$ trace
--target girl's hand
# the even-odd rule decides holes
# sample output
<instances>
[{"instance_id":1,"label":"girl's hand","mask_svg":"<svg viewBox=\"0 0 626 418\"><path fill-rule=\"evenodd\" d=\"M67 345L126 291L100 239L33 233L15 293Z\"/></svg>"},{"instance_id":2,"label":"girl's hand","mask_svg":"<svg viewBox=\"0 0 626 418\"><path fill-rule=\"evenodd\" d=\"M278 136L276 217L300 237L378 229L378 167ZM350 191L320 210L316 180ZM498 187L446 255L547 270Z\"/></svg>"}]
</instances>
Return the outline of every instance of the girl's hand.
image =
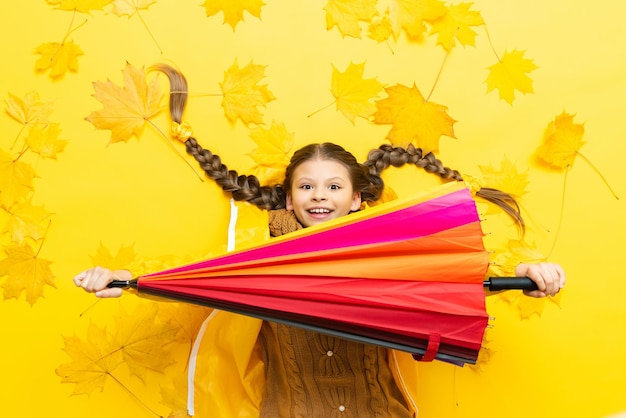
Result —
<instances>
[{"instance_id":1,"label":"girl's hand","mask_svg":"<svg viewBox=\"0 0 626 418\"><path fill-rule=\"evenodd\" d=\"M84 271L75 276L73 280L76 286L81 287L86 291L90 293L95 293L95 297L104 298L120 297L122 294L122 288L107 288L107 285L114 280L132 280L132 274L126 270L120 270L114 271L101 267L95 267Z\"/></svg>"},{"instance_id":2,"label":"girl's hand","mask_svg":"<svg viewBox=\"0 0 626 418\"><path fill-rule=\"evenodd\" d=\"M516 268L516 276L521 277L527 277L537 284L538 290L528 291L523 292L528 296L539 298L549 296L554 296L565 286L566 278L564 271L560 265L553 263L541 262L543 263L531 264L521 263Z\"/></svg>"}]
</instances>

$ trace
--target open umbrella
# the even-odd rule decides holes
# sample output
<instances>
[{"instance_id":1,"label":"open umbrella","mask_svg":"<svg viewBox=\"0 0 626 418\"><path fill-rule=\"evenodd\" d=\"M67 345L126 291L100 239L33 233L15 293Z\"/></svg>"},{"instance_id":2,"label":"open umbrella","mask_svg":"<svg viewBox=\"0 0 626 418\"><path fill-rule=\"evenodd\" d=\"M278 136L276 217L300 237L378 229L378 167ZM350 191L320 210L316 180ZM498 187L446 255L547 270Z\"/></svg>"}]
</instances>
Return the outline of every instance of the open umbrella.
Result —
<instances>
[{"instance_id":1,"label":"open umbrella","mask_svg":"<svg viewBox=\"0 0 626 418\"><path fill-rule=\"evenodd\" d=\"M342 337L410 352L424 360L438 359L455 363L475 363L488 321L483 285L497 286L484 280L488 265L488 255L483 245L480 223L475 203L469 191L457 183L450 183L431 191L408 199L394 201L273 239L260 245L180 267L139 277L130 282L116 282L111 285L135 287L138 292L200 304L273 321L299 326Z\"/></svg>"}]
</instances>

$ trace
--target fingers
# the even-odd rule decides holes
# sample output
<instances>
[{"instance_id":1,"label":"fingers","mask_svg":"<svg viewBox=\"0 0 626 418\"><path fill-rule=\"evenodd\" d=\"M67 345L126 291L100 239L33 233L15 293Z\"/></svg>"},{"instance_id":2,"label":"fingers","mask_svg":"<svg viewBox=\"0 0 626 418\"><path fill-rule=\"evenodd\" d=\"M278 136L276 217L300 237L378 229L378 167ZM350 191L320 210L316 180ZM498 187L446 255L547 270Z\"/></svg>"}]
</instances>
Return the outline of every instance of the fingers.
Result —
<instances>
[{"instance_id":1,"label":"fingers","mask_svg":"<svg viewBox=\"0 0 626 418\"><path fill-rule=\"evenodd\" d=\"M565 286L566 278L565 273L560 265L553 263L540 263L536 264L520 264L516 270L516 274L528 277L537 284L538 290L525 292L526 295L534 297L554 296Z\"/></svg>"},{"instance_id":2,"label":"fingers","mask_svg":"<svg viewBox=\"0 0 626 418\"><path fill-rule=\"evenodd\" d=\"M121 288L114 292L108 291L113 289L107 289L108 284L115 279L115 275L111 270L101 267L95 267L84 271L75 276L73 280L76 286L81 287L87 292L92 293L96 293L96 296L101 297L112 297L121 295Z\"/></svg>"}]
</instances>

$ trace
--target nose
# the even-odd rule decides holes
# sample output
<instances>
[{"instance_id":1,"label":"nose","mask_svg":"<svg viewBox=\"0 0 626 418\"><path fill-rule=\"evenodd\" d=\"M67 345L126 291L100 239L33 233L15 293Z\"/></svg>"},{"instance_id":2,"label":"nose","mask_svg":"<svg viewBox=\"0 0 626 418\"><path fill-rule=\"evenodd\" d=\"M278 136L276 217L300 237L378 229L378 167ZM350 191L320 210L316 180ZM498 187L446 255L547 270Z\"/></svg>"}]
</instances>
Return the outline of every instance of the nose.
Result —
<instances>
[{"instance_id":1,"label":"nose","mask_svg":"<svg viewBox=\"0 0 626 418\"><path fill-rule=\"evenodd\" d=\"M312 200L317 201L323 201L327 200L327 198L325 192L323 188L316 188L312 195Z\"/></svg>"}]
</instances>

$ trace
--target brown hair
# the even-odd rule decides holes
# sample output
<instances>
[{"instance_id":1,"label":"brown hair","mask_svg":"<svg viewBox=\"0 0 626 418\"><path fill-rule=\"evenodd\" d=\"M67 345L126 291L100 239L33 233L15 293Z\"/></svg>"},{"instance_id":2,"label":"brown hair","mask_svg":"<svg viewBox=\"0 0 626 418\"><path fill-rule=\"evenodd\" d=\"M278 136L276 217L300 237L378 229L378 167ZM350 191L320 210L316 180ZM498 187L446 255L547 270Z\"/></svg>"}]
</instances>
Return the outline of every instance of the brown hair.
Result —
<instances>
[{"instance_id":1,"label":"brown hair","mask_svg":"<svg viewBox=\"0 0 626 418\"><path fill-rule=\"evenodd\" d=\"M409 163L451 181L463 181L461 174L456 170L448 168L430 152L424 155L422 150L411 145L406 148L383 145L369 153L367 160L364 164L360 164L353 155L342 147L333 143L311 144L304 147L295 152L286 169L283 185L261 186L258 178L250 175L239 175L236 171L228 169L221 161L220 157L201 147L193 137L189 137L185 142L187 152L195 158L208 177L212 179L236 200L245 200L263 209L280 209L285 207L287 194L291 188L293 171L302 163L317 158L338 161L348 169L354 190L361 193L361 200L365 202L374 202L380 198L384 187L381 172L390 166L399 167ZM188 89L186 80L181 72L165 64L160 64L152 67L166 74L170 82L170 96L169 107L172 120L180 124L187 99ZM519 206L511 195L496 189L483 187L477 191L476 196L493 203L500 207L511 216L519 227L524 231L524 222L521 216Z\"/></svg>"}]
</instances>

